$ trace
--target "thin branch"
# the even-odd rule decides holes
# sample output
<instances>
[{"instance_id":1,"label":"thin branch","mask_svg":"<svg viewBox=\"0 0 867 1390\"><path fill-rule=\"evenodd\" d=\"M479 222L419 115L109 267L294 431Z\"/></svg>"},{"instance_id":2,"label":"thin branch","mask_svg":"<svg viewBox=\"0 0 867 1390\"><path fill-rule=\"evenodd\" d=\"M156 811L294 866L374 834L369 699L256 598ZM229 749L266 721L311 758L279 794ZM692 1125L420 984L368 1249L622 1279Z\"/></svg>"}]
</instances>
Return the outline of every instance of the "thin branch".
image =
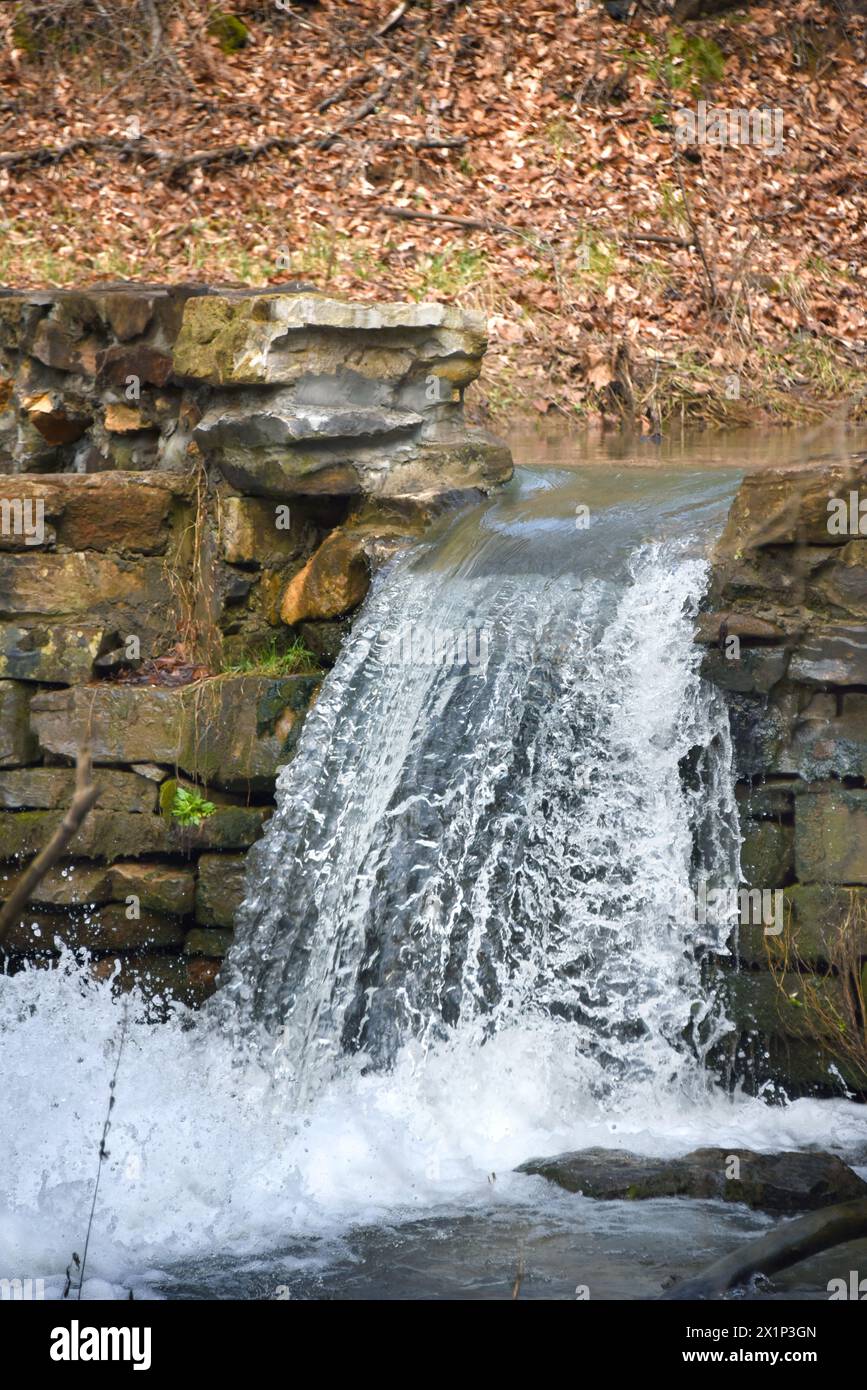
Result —
<instances>
[{"instance_id":1,"label":"thin branch","mask_svg":"<svg viewBox=\"0 0 867 1390\"><path fill-rule=\"evenodd\" d=\"M398 220L435 222L453 225L469 229L504 233L527 239L529 235L526 231L507 224L486 219L471 218L447 214L438 214L387 206L380 209L381 214ZM623 233L615 229L610 229L612 234L626 242L659 244L688 248L695 245L694 239L690 238L648 233ZM600 227L593 230L609 231Z\"/></svg>"},{"instance_id":2,"label":"thin branch","mask_svg":"<svg viewBox=\"0 0 867 1390\"><path fill-rule=\"evenodd\" d=\"M125 1001L117 1054L112 1078L109 1084L109 1098L99 1148L97 1172L79 1275L78 1293L77 1298L81 1300L84 1281L87 1257L103 1164L108 1155L106 1142L111 1126L111 1114L115 1104L115 1088L125 1041L129 1014L127 1001Z\"/></svg>"},{"instance_id":3,"label":"thin branch","mask_svg":"<svg viewBox=\"0 0 867 1390\"><path fill-rule=\"evenodd\" d=\"M51 839L42 851L29 865L0 911L0 945L37 886L53 865L60 857L98 799L100 789L92 782L92 768L90 748L85 746L79 750L76 765L76 789L69 807Z\"/></svg>"}]
</instances>

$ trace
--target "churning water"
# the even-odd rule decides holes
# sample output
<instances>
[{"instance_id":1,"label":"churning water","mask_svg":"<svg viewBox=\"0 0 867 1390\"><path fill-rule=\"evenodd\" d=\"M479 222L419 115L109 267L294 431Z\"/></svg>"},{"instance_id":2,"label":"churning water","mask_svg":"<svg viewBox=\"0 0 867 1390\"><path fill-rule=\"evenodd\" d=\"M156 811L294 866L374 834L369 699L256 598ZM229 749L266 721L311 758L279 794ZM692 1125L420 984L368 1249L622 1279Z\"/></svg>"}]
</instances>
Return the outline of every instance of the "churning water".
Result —
<instances>
[{"instance_id":1,"label":"churning water","mask_svg":"<svg viewBox=\"0 0 867 1390\"><path fill-rule=\"evenodd\" d=\"M727 1024L702 984L702 958L724 949L726 923L697 923L684 909L698 876L729 884L737 873L728 727L718 696L700 680L691 624L707 578L707 553L735 489L731 473L523 473L501 497L440 524L433 538L382 572L306 725L297 757L280 777L277 813L252 857L248 890L222 992L203 1013L149 1026L131 1010L89 1258L92 1297L133 1288L179 1296L508 1296L518 1255L529 1266L528 1296L566 1297L582 1281L598 1296L654 1296L666 1271L704 1262L764 1218L703 1203L593 1204L509 1171L527 1157L595 1144L669 1155L705 1142L778 1149L816 1142L855 1154L866 1138L863 1111L844 1102L799 1102L784 1109L719 1091L702 1061ZM86 1225L104 1111L124 1007L105 989L85 988L71 959L59 972L32 970L0 981L5 1114L0 1129L0 1276L45 1278L54 1291Z\"/></svg>"}]
</instances>

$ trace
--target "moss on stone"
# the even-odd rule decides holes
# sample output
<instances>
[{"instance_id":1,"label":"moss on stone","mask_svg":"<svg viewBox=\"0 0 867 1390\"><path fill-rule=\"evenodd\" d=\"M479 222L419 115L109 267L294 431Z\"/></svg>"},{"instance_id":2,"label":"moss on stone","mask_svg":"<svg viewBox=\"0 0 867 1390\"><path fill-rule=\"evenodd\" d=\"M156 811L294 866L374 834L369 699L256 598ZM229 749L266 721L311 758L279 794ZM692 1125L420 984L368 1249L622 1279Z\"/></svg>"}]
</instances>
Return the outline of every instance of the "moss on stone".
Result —
<instances>
[{"instance_id":1,"label":"moss on stone","mask_svg":"<svg viewBox=\"0 0 867 1390\"><path fill-rule=\"evenodd\" d=\"M249 40L249 31L244 23L238 17L222 12L217 12L211 18L208 25L208 33L218 41L221 51L226 54L232 54L245 47Z\"/></svg>"}]
</instances>

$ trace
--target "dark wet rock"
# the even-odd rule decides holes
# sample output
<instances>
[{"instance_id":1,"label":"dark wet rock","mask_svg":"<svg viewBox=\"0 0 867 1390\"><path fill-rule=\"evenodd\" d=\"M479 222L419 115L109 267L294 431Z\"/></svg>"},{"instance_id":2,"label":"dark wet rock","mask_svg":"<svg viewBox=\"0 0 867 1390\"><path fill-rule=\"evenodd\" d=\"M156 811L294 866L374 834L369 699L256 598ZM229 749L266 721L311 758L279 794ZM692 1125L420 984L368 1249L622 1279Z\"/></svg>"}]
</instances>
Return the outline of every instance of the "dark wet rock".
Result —
<instances>
[{"instance_id":1,"label":"dark wet rock","mask_svg":"<svg viewBox=\"0 0 867 1390\"><path fill-rule=\"evenodd\" d=\"M32 719L44 749L58 756L74 758L79 744L89 735L96 763L133 763L153 761L180 768L210 785L266 788L295 749L304 715L319 687L319 678L305 675L274 678L262 675L229 674L178 689L122 684L43 691L32 702Z\"/></svg>"},{"instance_id":2,"label":"dark wet rock","mask_svg":"<svg viewBox=\"0 0 867 1390\"><path fill-rule=\"evenodd\" d=\"M0 679L0 768L14 767L29 763L36 755L38 746L36 738L30 727L29 708L33 688L20 681L9 679Z\"/></svg>"},{"instance_id":3,"label":"dark wet rock","mask_svg":"<svg viewBox=\"0 0 867 1390\"><path fill-rule=\"evenodd\" d=\"M215 959L222 959L227 953L232 943L233 935L231 931L226 930L194 928L187 935L184 941L184 954L188 956L199 956Z\"/></svg>"},{"instance_id":4,"label":"dark wet rock","mask_svg":"<svg viewBox=\"0 0 867 1390\"><path fill-rule=\"evenodd\" d=\"M184 942L184 930L178 918L143 910L134 911L122 903L110 902L106 906L53 913L25 906L4 939L4 950L10 954L54 953L63 945L96 953L115 951L134 951L178 947Z\"/></svg>"},{"instance_id":5,"label":"dark wet rock","mask_svg":"<svg viewBox=\"0 0 867 1390\"><path fill-rule=\"evenodd\" d=\"M765 889L781 887L790 882L794 874L794 832L792 827L768 820L746 826L744 840L741 849L742 882L750 886Z\"/></svg>"},{"instance_id":6,"label":"dark wet rock","mask_svg":"<svg viewBox=\"0 0 867 1390\"><path fill-rule=\"evenodd\" d=\"M705 654L702 665L702 674L723 689L734 692L767 694L785 675L789 657L785 649L742 647L738 658L732 658L715 648L710 648Z\"/></svg>"},{"instance_id":7,"label":"dark wet rock","mask_svg":"<svg viewBox=\"0 0 867 1390\"><path fill-rule=\"evenodd\" d=\"M235 915L243 900L245 885L246 861L243 855L213 854L203 854L198 861L198 877L196 886L195 913L197 922L209 927L233 928Z\"/></svg>"},{"instance_id":8,"label":"dark wet rock","mask_svg":"<svg viewBox=\"0 0 867 1390\"><path fill-rule=\"evenodd\" d=\"M702 1148L676 1159L647 1158L621 1151L593 1148L544 1159L531 1159L516 1171L541 1176L567 1190L603 1200L634 1200L680 1196L696 1199L715 1199L743 1203L755 1209L773 1212L793 1212L810 1210L867 1196L867 1184L836 1156L821 1152L787 1152L769 1155L738 1148Z\"/></svg>"}]
</instances>

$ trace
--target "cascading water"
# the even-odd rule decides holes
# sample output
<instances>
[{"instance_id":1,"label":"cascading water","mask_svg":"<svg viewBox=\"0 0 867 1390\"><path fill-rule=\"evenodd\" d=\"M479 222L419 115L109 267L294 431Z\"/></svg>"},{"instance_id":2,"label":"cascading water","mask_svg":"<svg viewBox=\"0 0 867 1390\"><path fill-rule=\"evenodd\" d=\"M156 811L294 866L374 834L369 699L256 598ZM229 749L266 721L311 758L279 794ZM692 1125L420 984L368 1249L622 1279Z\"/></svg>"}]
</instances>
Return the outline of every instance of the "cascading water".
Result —
<instances>
[{"instance_id":1,"label":"cascading water","mask_svg":"<svg viewBox=\"0 0 867 1390\"><path fill-rule=\"evenodd\" d=\"M723 947L723 926L698 928L687 918L695 834L701 820L712 875L731 882L737 871L727 718L720 698L698 678L692 622L707 576L683 479L655 480L650 503L645 480L634 474L634 495L611 504L604 483L561 479L557 492L532 487L450 527L445 539L401 560L381 579L306 726L300 753L280 779L278 810L253 858L227 993L246 1029L256 1022L272 1036L281 1083L300 1101L331 1077L345 1054L359 1048L372 1065L389 1064L410 1038L431 1046L456 1030L479 1043L502 1029L543 1019L563 1022L562 1044L579 1058L592 1094L698 1070L683 1033L707 1013L697 958L702 947ZM731 487L703 482L704 527L721 516ZM703 751L698 785L686 791L681 764L693 748ZM663 536L647 540L649 516Z\"/></svg>"},{"instance_id":2,"label":"cascading water","mask_svg":"<svg viewBox=\"0 0 867 1390\"><path fill-rule=\"evenodd\" d=\"M736 485L732 473L618 471L524 472L501 497L441 524L438 534L381 575L305 727L299 752L280 778L278 810L251 861L248 894L223 988L207 1009L152 1025L132 1001L88 1257L88 1296L274 1296L278 1287L305 1296L417 1296L511 1287L517 1246L533 1245L531 1296L569 1297L575 1286L576 1225L593 1296L654 1297L668 1271L708 1260L765 1218L708 1204L589 1203L510 1170L529 1156L600 1144L654 1154L684 1153L702 1142L778 1150L812 1143L863 1152L863 1109L843 1101L799 1101L784 1109L715 1087L700 1059L721 1025L702 986L701 956L721 947L726 924L695 922L689 906L696 878L733 882L736 854L726 718L699 676L690 622L705 581L707 551ZM66 957L57 971L33 969L0 979L4 1112L0 1130L0 1277L45 1278L47 1296L60 1294L72 1250L81 1249L124 1006Z\"/></svg>"}]
</instances>

